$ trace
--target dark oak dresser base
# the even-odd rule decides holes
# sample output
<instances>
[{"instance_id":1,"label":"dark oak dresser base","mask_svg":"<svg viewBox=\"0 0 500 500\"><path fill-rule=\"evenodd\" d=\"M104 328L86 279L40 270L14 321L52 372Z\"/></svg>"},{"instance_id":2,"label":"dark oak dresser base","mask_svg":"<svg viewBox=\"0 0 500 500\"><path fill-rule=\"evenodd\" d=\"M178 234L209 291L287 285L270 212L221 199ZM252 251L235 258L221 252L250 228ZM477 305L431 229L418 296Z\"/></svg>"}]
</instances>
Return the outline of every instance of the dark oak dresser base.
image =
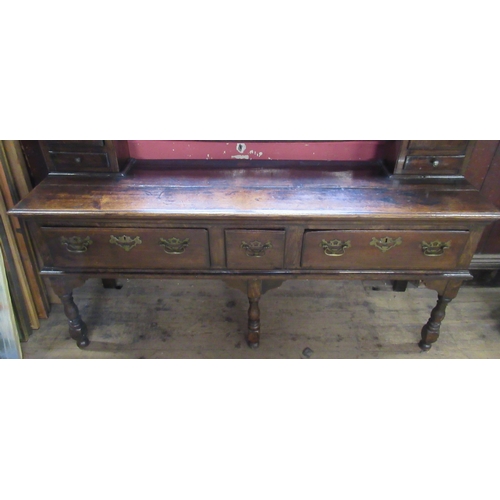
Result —
<instances>
[{"instance_id":1,"label":"dark oak dresser base","mask_svg":"<svg viewBox=\"0 0 500 500\"><path fill-rule=\"evenodd\" d=\"M319 162L260 162L251 166L246 162L212 162L138 161L126 175L106 176L86 176L50 175L10 212L24 220L35 240L43 261L42 275L49 278L54 290L61 299L69 324L70 334L80 348L89 345L88 331L73 300L73 290L90 278L110 280L117 278L218 278L247 294L249 302L247 344L254 348L259 345L261 332L259 302L260 296L289 279L384 280L419 281L438 293L438 301L421 332L420 349L429 350L438 337L447 306L457 294L463 281L470 279L469 265L485 226L499 218L498 211L461 177L427 179L388 175L382 164Z\"/></svg>"}]
</instances>

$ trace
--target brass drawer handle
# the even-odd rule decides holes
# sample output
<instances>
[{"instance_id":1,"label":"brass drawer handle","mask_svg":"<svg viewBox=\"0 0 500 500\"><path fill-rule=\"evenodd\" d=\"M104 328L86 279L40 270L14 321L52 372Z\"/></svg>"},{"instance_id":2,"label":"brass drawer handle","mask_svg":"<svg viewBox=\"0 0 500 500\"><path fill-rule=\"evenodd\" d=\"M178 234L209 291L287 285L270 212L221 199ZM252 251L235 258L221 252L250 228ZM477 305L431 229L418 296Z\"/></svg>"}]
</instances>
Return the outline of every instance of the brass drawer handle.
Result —
<instances>
[{"instance_id":1,"label":"brass drawer handle","mask_svg":"<svg viewBox=\"0 0 500 500\"><path fill-rule=\"evenodd\" d=\"M442 256L446 250L451 247L451 241L443 243L437 240L436 241L429 243L422 241L421 247L423 252L425 256L431 257Z\"/></svg>"},{"instance_id":2,"label":"brass drawer handle","mask_svg":"<svg viewBox=\"0 0 500 500\"><path fill-rule=\"evenodd\" d=\"M351 243L350 240L344 242L340 240L336 239L337 240L332 240L328 242L323 239L320 245L322 247L325 254L330 257L336 257L344 255L346 249L351 247Z\"/></svg>"},{"instance_id":3,"label":"brass drawer handle","mask_svg":"<svg viewBox=\"0 0 500 500\"><path fill-rule=\"evenodd\" d=\"M250 257L263 257L268 249L273 248L271 242L264 243L257 241L252 241L248 244L244 240L241 245L241 248L245 250L246 255Z\"/></svg>"},{"instance_id":4,"label":"brass drawer handle","mask_svg":"<svg viewBox=\"0 0 500 500\"><path fill-rule=\"evenodd\" d=\"M159 245L163 247L165 253L175 255L182 254L188 246L190 240L187 238L183 240L173 237L168 239L160 238L160 242Z\"/></svg>"},{"instance_id":5,"label":"brass drawer handle","mask_svg":"<svg viewBox=\"0 0 500 500\"><path fill-rule=\"evenodd\" d=\"M60 237L61 244L66 247L67 251L73 253L82 253L87 252L88 246L92 244L92 240L88 236L84 238L76 236L73 236L68 238L64 237Z\"/></svg>"},{"instance_id":6,"label":"brass drawer handle","mask_svg":"<svg viewBox=\"0 0 500 500\"><path fill-rule=\"evenodd\" d=\"M137 245L142 244L142 242L139 236L132 238L125 235L117 237L111 235L109 243L111 244L115 244L123 249L128 252Z\"/></svg>"},{"instance_id":7,"label":"brass drawer handle","mask_svg":"<svg viewBox=\"0 0 500 500\"><path fill-rule=\"evenodd\" d=\"M374 237L370 243L371 246L374 246L379 249L384 253L388 251L397 246L402 244L402 239L403 238L399 237L395 239L388 237L378 239Z\"/></svg>"}]
</instances>

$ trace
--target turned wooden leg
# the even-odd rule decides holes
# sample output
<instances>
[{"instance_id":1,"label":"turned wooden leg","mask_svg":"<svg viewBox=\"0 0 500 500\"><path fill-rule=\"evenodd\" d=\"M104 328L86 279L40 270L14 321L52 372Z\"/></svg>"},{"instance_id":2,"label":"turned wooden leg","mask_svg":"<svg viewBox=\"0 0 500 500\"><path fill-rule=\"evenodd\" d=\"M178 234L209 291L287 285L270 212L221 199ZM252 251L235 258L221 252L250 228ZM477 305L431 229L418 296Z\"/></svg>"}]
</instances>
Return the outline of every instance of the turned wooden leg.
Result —
<instances>
[{"instance_id":1,"label":"turned wooden leg","mask_svg":"<svg viewBox=\"0 0 500 500\"><path fill-rule=\"evenodd\" d=\"M73 295L72 292L65 294L60 297L64 307L64 311L69 323L69 335L75 340L78 347L80 348L87 347L90 342L87 335L87 328L80 315L77 307L73 300Z\"/></svg>"},{"instance_id":2,"label":"turned wooden leg","mask_svg":"<svg viewBox=\"0 0 500 500\"><path fill-rule=\"evenodd\" d=\"M431 349L433 343L437 341L439 337L441 324L445 316L447 306L457 295L462 282L460 281L440 281L428 280L423 283L429 288L438 291L438 300L436 305L432 311L429 320L423 327L421 333L421 340L418 345L423 351L427 351Z\"/></svg>"},{"instance_id":3,"label":"turned wooden leg","mask_svg":"<svg viewBox=\"0 0 500 500\"><path fill-rule=\"evenodd\" d=\"M260 336L260 318L259 301L262 291L262 282L259 280L249 280L247 286L247 290L249 302L248 319L248 326L247 343L249 347L256 348L259 346Z\"/></svg>"},{"instance_id":4,"label":"turned wooden leg","mask_svg":"<svg viewBox=\"0 0 500 500\"><path fill-rule=\"evenodd\" d=\"M450 298L446 298L439 295L437 304L432 311L429 319L422 329L421 334L422 339L419 343L419 347L424 351L428 351L432 346L432 344L438 340L440 331L441 324L445 316L446 306L453 300Z\"/></svg>"},{"instance_id":5,"label":"turned wooden leg","mask_svg":"<svg viewBox=\"0 0 500 500\"><path fill-rule=\"evenodd\" d=\"M248 326L247 343L250 347L255 348L259 347L260 335L260 318L259 301L262 295L271 290L280 287L284 282L284 280L274 280L266 279L262 280L256 279L248 280L236 278L223 279L228 286L246 293L248 297L250 305L248 312Z\"/></svg>"},{"instance_id":6,"label":"turned wooden leg","mask_svg":"<svg viewBox=\"0 0 500 500\"><path fill-rule=\"evenodd\" d=\"M80 315L78 308L73 299L73 289L84 284L85 279L73 278L63 278L57 277L50 280L54 291L60 298L64 308L64 312L69 321L69 333L71 338L75 340L78 347L83 348L88 346L90 342L87 333L87 328Z\"/></svg>"}]
</instances>

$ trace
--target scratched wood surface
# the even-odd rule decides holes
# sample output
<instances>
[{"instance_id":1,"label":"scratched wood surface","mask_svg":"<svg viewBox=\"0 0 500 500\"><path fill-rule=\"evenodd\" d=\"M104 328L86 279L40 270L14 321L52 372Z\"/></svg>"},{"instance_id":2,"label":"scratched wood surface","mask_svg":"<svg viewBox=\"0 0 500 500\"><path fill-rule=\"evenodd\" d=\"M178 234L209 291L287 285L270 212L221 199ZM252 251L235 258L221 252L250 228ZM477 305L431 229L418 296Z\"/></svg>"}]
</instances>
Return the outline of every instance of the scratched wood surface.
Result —
<instances>
[{"instance_id":1,"label":"scratched wood surface","mask_svg":"<svg viewBox=\"0 0 500 500\"><path fill-rule=\"evenodd\" d=\"M103 288L99 280L92 279L73 293L89 329L91 344L86 350L79 350L68 336L67 325L61 305L54 305L52 314L22 347L25 358L170 358L301 359L409 358L420 359L443 358L500 358L500 289L464 287L448 309L439 340L430 352L422 353L417 346L421 329L436 301L436 293L424 288L409 288L404 294L385 289L374 291L370 286L378 283L319 281L287 281L281 288L269 291L261 300L262 330L260 348L254 351L246 346L244 336L247 325L247 299L242 293L217 280L137 280L123 281L121 290Z\"/></svg>"},{"instance_id":2,"label":"scratched wood surface","mask_svg":"<svg viewBox=\"0 0 500 500\"><path fill-rule=\"evenodd\" d=\"M344 167L337 165L319 167L302 161L302 168L273 168L267 164L258 168L238 168L238 163L230 163L225 168L214 162L197 163L190 169L176 169L177 162L163 164L170 169L168 176L159 164L149 170L144 164L137 165L131 173L121 178L50 177L40 184L9 213L16 215L90 217L101 219L116 216L127 218L155 219L167 217L235 217L242 218L269 217L286 218L301 217L330 218L339 216L355 219L362 215L378 219L385 218L409 221L413 219L454 219L495 220L498 216L493 206L484 200L463 180L436 180L425 183L418 179L390 179L381 169L363 165Z\"/></svg>"}]
</instances>

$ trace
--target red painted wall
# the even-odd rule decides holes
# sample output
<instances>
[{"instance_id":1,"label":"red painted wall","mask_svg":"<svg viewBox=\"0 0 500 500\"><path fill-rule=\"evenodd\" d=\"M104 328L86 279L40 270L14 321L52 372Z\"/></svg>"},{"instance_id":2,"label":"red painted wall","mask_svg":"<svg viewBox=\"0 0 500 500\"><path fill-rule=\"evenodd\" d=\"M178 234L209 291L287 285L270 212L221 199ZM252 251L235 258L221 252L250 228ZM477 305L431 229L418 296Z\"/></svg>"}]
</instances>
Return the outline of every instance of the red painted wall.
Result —
<instances>
[{"instance_id":1,"label":"red painted wall","mask_svg":"<svg viewBox=\"0 0 500 500\"><path fill-rule=\"evenodd\" d=\"M130 156L137 159L215 159L282 160L309 160L368 161L384 157L387 149L394 145L394 141L341 141L311 142L247 141L239 143L235 141L187 141L140 140L136 141L129 141Z\"/></svg>"}]
</instances>

